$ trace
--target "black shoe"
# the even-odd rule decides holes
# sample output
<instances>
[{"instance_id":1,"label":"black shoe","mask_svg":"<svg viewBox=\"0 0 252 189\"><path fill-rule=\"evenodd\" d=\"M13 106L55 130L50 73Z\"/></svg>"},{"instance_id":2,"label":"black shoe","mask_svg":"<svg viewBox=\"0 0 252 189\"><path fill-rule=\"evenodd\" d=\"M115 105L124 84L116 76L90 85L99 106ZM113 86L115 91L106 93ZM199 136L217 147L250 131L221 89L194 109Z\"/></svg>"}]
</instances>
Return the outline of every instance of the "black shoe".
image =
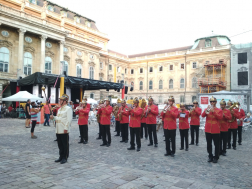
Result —
<instances>
[{"instance_id":1,"label":"black shoe","mask_svg":"<svg viewBox=\"0 0 252 189\"><path fill-rule=\"evenodd\" d=\"M220 155L226 156L226 152L222 152L222 154Z\"/></svg>"},{"instance_id":2,"label":"black shoe","mask_svg":"<svg viewBox=\"0 0 252 189\"><path fill-rule=\"evenodd\" d=\"M236 150L236 147L233 147L234 150Z\"/></svg>"},{"instance_id":3,"label":"black shoe","mask_svg":"<svg viewBox=\"0 0 252 189\"><path fill-rule=\"evenodd\" d=\"M197 146L199 146L197 142L196 145Z\"/></svg>"},{"instance_id":4,"label":"black shoe","mask_svg":"<svg viewBox=\"0 0 252 189\"><path fill-rule=\"evenodd\" d=\"M55 159L55 162L61 162L62 158L59 157L56 161Z\"/></svg>"},{"instance_id":5,"label":"black shoe","mask_svg":"<svg viewBox=\"0 0 252 189\"><path fill-rule=\"evenodd\" d=\"M118 132L116 130L113 132Z\"/></svg>"},{"instance_id":6,"label":"black shoe","mask_svg":"<svg viewBox=\"0 0 252 189\"><path fill-rule=\"evenodd\" d=\"M174 157L174 155L175 154L171 153L171 157Z\"/></svg>"},{"instance_id":7,"label":"black shoe","mask_svg":"<svg viewBox=\"0 0 252 189\"><path fill-rule=\"evenodd\" d=\"M87 144L88 142L89 141L84 141L83 144Z\"/></svg>"},{"instance_id":8,"label":"black shoe","mask_svg":"<svg viewBox=\"0 0 252 189\"><path fill-rule=\"evenodd\" d=\"M213 163L217 163L218 161L218 159L214 158L213 159Z\"/></svg>"},{"instance_id":9,"label":"black shoe","mask_svg":"<svg viewBox=\"0 0 252 189\"><path fill-rule=\"evenodd\" d=\"M115 135L113 136L121 136L117 134Z\"/></svg>"},{"instance_id":10,"label":"black shoe","mask_svg":"<svg viewBox=\"0 0 252 189\"><path fill-rule=\"evenodd\" d=\"M227 149L231 149L231 146L228 146Z\"/></svg>"},{"instance_id":11,"label":"black shoe","mask_svg":"<svg viewBox=\"0 0 252 189\"><path fill-rule=\"evenodd\" d=\"M135 147L129 147L131 148L127 148L127 150L135 150Z\"/></svg>"},{"instance_id":12,"label":"black shoe","mask_svg":"<svg viewBox=\"0 0 252 189\"><path fill-rule=\"evenodd\" d=\"M109 147L110 145L110 143L109 143L105 146Z\"/></svg>"},{"instance_id":13,"label":"black shoe","mask_svg":"<svg viewBox=\"0 0 252 189\"><path fill-rule=\"evenodd\" d=\"M128 143L128 140L126 140L123 142Z\"/></svg>"},{"instance_id":14,"label":"black shoe","mask_svg":"<svg viewBox=\"0 0 252 189\"><path fill-rule=\"evenodd\" d=\"M63 164L67 162L67 160L66 159L62 159L60 163Z\"/></svg>"},{"instance_id":15,"label":"black shoe","mask_svg":"<svg viewBox=\"0 0 252 189\"><path fill-rule=\"evenodd\" d=\"M155 144L154 147L158 147L158 144Z\"/></svg>"},{"instance_id":16,"label":"black shoe","mask_svg":"<svg viewBox=\"0 0 252 189\"><path fill-rule=\"evenodd\" d=\"M186 148L185 151L188 151L188 148Z\"/></svg>"},{"instance_id":17,"label":"black shoe","mask_svg":"<svg viewBox=\"0 0 252 189\"><path fill-rule=\"evenodd\" d=\"M212 162L213 160L212 156L211 158L208 159L208 162Z\"/></svg>"},{"instance_id":18,"label":"black shoe","mask_svg":"<svg viewBox=\"0 0 252 189\"><path fill-rule=\"evenodd\" d=\"M240 145L242 145L242 143L237 143Z\"/></svg>"},{"instance_id":19,"label":"black shoe","mask_svg":"<svg viewBox=\"0 0 252 189\"><path fill-rule=\"evenodd\" d=\"M152 146L154 144L149 143L148 146Z\"/></svg>"},{"instance_id":20,"label":"black shoe","mask_svg":"<svg viewBox=\"0 0 252 189\"><path fill-rule=\"evenodd\" d=\"M98 140L102 139L103 138L99 137L97 138L95 139Z\"/></svg>"},{"instance_id":21,"label":"black shoe","mask_svg":"<svg viewBox=\"0 0 252 189\"><path fill-rule=\"evenodd\" d=\"M190 143L189 145L194 145L194 143Z\"/></svg>"},{"instance_id":22,"label":"black shoe","mask_svg":"<svg viewBox=\"0 0 252 189\"><path fill-rule=\"evenodd\" d=\"M140 150L140 148L136 148L138 149L135 151L139 152Z\"/></svg>"},{"instance_id":23,"label":"black shoe","mask_svg":"<svg viewBox=\"0 0 252 189\"><path fill-rule=\"evenodd\" d=\"M57 139L53 140L56 141L57 141Z\"/></svg>"},{"instance_id":24,"label":"black shoe","mask_svg":"<svg viewBox=\"0 0 252 189\"><path fill-rule=\"evenodd\" d=\"M122 140L123 141L119 141L122 143L123 142L126 142Z\"/></svg>"},{"instance_id":25,"label":"black shoe","mask_svg":"<svg viewBox=\"0 0 252 189\"><path fill-rule=\"evenodd\" d=\"M104 144L104 143L99 146L106 146L108 144Z\"/></svg>"},{"instance_id":26,"label":"black shoe","mask_svg":"<svg viewBox=\"0 0 252 189\"><path fill-rule=\"evenodd\" d=\"M180 150L184 150L184 148L180 148Z\"/></svg>"},{"instance_id":27,"label":"black shoe","mask_svg":"<svg viewBox=\"0 0 252 189\"><path fill-rule=\"evenodd\" d=\"M164 156L168 156L172 154L167 152L168 153L164 154Z\"/></svg>"},{"instance_id":28,"label":"black shoe","mask_svg":"<svg viewBox=\"0 0 252 189\"><path fill-rule=\"evenodd\" d=\"M82 141L77 142L80 144L84 142Z\"/></svg>"}]
</instances>

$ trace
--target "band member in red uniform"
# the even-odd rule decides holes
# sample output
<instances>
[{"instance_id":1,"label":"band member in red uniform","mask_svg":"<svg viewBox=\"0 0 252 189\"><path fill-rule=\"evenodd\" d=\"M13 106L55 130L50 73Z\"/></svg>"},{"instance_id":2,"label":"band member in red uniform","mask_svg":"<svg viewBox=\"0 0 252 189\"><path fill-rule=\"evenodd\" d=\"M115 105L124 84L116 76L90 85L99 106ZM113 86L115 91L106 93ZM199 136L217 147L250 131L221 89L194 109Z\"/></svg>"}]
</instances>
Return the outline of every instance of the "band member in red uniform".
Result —
<instances>
[{"instance_id":1,"label":"band member in red uniform","mask_svg":"<svg viewBox=\"0 0 252 189\"><path fill-rule=\"evenodd\" d=\"M98 125L99 123L99 131L97 139L96 137L97 140L102 139L102 132L103 134L102 126L100 122L101 118L101 112L99 113L98 109L99 111L98 107L96 108L97 112L97 116L96 114ZM103 105L104 103L104 101L102 100L99 101L99 106Z\"/></svg>"},{"instance_id":2,"label":"band member in red uniform","mask_svg":"<svg viewBox=\"0 0 252 189\"><path fill-rule=\"evenodd\" d=\"M129 113L128 109L129 109L127 105L126 106L126 101L123 99L121 102L122 107L120 108L118 112L118 116L120 121L121 129L122 140L119 142L123 142L128 143L128 133L129 127L128 129L129 125Z\"/></svg>"},{"instance_id":3,"label":"band member in red uniform","mask_svg":"<svg viewBox=\"0 0 252 189\"><path fill-rule=\"evenodd\" d=\"M220 121L220 128L221 126L220 131L220 155L226 156L226 151L228 136L229 122L228 122L232 117L230 112L227 108L226 110L226 103L224 99L222 99L220 103L221 108L223 112L223 116L221 120Z\"/></svg>"},{"instance_id":4,"label":"band member in red uniform","mask_svg":"<svg viewBox=\"0 0 252 189\"><path fill-rule=\"evenodd\" d=\"M87 144L88 142L88 118L90 109L87 108L87 103L84 99L84 101L80 103L80 107L77 107L75 113L77 115L79 115L78 121L79 129L81 137L79 144L80 143Z\"/></svg>"},{"instance_id":5,"label":"band member in red uniform","mask_svg":"<svg viewBox=\"0 0 252 189\"><path fill-rule=\"evenodd\" d=\"M146 105L146 100L144 99L142 99L141 107L143 110L141 118L141 133L140 135L142 139L144 135L145 137L146 141L148 138L148 128L146 124L146 119L144 113L144 112Z\"/></svg>"},{"instance_id":6,"label":"band member in red uniform","mask_svg":"<svg viewBox=\"0 0 252 189\"><path fill-rule=\"evenodd\" d=\"M185 108L185 104L181 103L180 106L180 110L178 114L179 122L179 128L181 140L181 146L180 150L184 150L184 142L185 144L185 151L188 151L189 146L188 143L188 133L190 126L189 128L188 116L189 118L189 113Z\"/></svg>"},{"instance_id":7,"label":"band member in red uniform","mask_svg":"<svg viewBox=\"0 0 252 189\"><path fill-rule=\"evenodd\" d=\"M241 145L242 145L242 131L243 121L246 117L244 110L240 108L240 104L241 103L237 102L239 107L238 111L240 116L239 117L240 122L239 120L240 123L238 125L238 144Z\"/></svg>"},{"instance_id":8,"label":"band member in red uniform","mask_svg":"<svg viewBox=\"0 0 252 189\"><path fill-rule=\"evenodd\" d=\"M145 107L145 112L146 122L148 129L149 138L150 144L149 142L148 146L152 146L153 145L153 141L152 136L154 139L155 148L156 147L158 147L158 143L156 129L156 117L157 117L159 113L158 111L158 107L152 103L154 102L154 101L152 97L149 97L148 100L149 103L148 106Z\"/></svg>"},{"instance_id":9,"label":"band member in red uniform","mask_svg":"<svg viewBox=\"0 0 252 189\"><path fill-rule=\"evenodd\" d=\"M138 98L135 98L133 102L134 103L134 107L133 109L129 108L130 116L130 148L129 146L128 150L135 150L135 139L136 137L137 151L140 151L141 145L140 133L141 129L141 118L143 111L143 109L139 107L139 102Z\"/></svg>"},{"instance_id":10,"label":"band member in red uniform","mask_svg":"<svg viewBox=\"0 0 252 189\"><path fill-rule=\"evenodd\" d=\"M219 158L220 142L220 126L219 121L222 119L223 115L223 111L220 109L216 107L217 99L212 96L210 99L210 101L211 107L210 105L206 108L202 114L202 117L206 117L205 130L206 139L207 143L207 149L209 156L208 162L210 162L217 163ZM215 156L213 156L212 149L212 141L214 142L215 150Z\"/></svg>"},{"instance_id":11,"label":"band member in red uniform","mask_svg":"<svg viewBox=\"0 0 252 189\"><path fill-rule=\"evenodd\" d=\"M191 137L191 141L190 145L194 145L194 131L196 131L196 146L198 146L199 140L199 132L200 122L200 118L202 110L202 109L198 107L198 103L195 99L193 103L194 107L190 110L189 115L191 117L190 126Z\"/></svg>"},{"instance_id":12,"label":"band member in red uniform","mask_svg":"<svg viewBox=\"0 0 252 189\"><path fill-rule=\"evenodd\" d=\"M116 129L115 129L117 133L115 136L120 136L121 129L120 126L120 122L118 114L119 109L121 106L121 101L119 98L117 101L117 104L115 108L113 109L115 109L114 113L116 124Z\"/></svg>"},{"instance_id":13,"label":"band member in red uniform","mask_svg":"<svg viewBox=\"0 0 252 189\"><path fill-rule=\"evenodd\" d=\"M232 116L231 120L229 120L229 127L230 125L228 132L228 142L227 149L231 149L231 132L233 136L233 141L232 146L234 150L236 150L236 146L237 134L238 126L237 119L241 118L240 117L240 115L238 111L237 107L233 107L233 103L230 101L229 100L228 105L229 105L231 110L230 111L230 112Z\"/></svg>"},{"instance_id":14,"label":"band member in red uniform","mask_svg":"<svg viewBox=\"0 0 252 189\"><path fill-rule=\"evenodd\" d=\"M110 105L110 101L111 100L107 99L103 101L105 101L105 105L101 105L99 108L98 113L102 115L101 116L100 122L102 126L103 142L104 143L99 146L105 146L109 147L111 144L111 131L110 133L111 114L113 109Z\"/></svg>"},{"instance_id":15,"label":"band member in red uniform","mask_svg":"<svg viewBox=\"0 0 252 189\"><path fill-rule=\"evenodd\" d=\"M174 97L172 96L170 96L168 100L168 104L161 113L161 115L164 119L165 138L166 146L166 154L163 155L167 156L171 155L173 158L176 151L176 127L177 129L176 123L176 119L178 116L178 110L176 106L174 105L175 101ZM172 145L172 151L170 147L170 146Z\"/></svg>"}]
</instances>

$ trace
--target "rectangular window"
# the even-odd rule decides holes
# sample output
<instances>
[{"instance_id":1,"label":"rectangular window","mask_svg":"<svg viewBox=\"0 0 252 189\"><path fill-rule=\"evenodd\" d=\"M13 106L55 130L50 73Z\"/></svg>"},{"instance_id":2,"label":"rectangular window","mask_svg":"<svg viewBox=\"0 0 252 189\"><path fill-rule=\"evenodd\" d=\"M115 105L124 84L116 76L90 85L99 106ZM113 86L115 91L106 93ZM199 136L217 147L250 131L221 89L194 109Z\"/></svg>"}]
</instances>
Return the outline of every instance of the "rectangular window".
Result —
<instances>
[{"instance_id":1,"label":"rectangular window","mask_svg":"<svg viewBox=\"0 0 252 189\"><path fill-rule=\"evenodd\" d=\"M153 71L153 67L150 67L149 70L150 73L154 72Z\"/></svg>"},{"instance_id":2,"label":"rectangular window","mask_svg":"<svg viewBox=\"0 0 252 189\"><path fill-rule=\"evenodd\" d=\"M159 103L162 104L163 103L163 99L161 95L159 98Z\"/></svg>"},{"instance_id":3,"label":"rectangular window","mask_svg":"<svg viewBox=\"0 0 252 189\"><path fill-rule=\"evenodd\" d=\"M219 62L219 64L224 64L224 60L222 59L220 59Z\"/></svg>"},{"instance_id":4,"label":"rectangular window","mask_svg":"<svg viewBox=\"0 0 252 189\"><path fill-rule=\"evenodd\" d=\"M160 66L159 69L160 72L163 71L163 66Z\"/></svg>"},{"instance_id":5,"label":"rectangular window","mask_svg":"<svg viewBox=\"0 0 252 189\"><path fill-rule=\"evenodd\" d=\"M210 61L206 61L205 63L206 65L210 64Z\"/></svg>"},{"instance_id":6,"label":"rectangular window","mask_svg":"<svg viewBox=\"0 0 252 189\"><path fill-rule=\"evenodd\" d=\"M120 72L120 67L117 67L117 72Z\"/></svg>"},{"instance_id":7,"label":"rectangular window","mask_svg":"<svg viewBox=\"0 0 252 189\"><path fill-rule=\"evenodd\" d=\"M180 103L184 103L185 101L185 100L184 96L180 96Z\"/></svg>"},{"instance_id":8,"label":"rectangular window","mask_svg":"<svg viewBox=\"0 0 252 189\"><path fill-rule=\"evenodd\" d=\"M180 69L183 70L184 70L184 63L181 63L180 65Z\"/></svg>"},{"instance_id":9,"label":"rectangular window","mask_svg":"<svg viewBox=\"0 0 252 189\"><path fill-rule=\"evenodd\" d=\"M109 71L112 71L112 65L109 65Z\"/></svg>"},{"instance_id":10,"label":"rectangular window","mask_svg":"<svg viewBox=\"0 0 252 189\"><path fill-rule=\"evenodd\" d=\"M246 71L244 72L238 72L238 85L248 85L248 72Z\"/></svg>"},{"instance_id":11,"label":"rectangular window","mask_svg":"<svg viewBox=\"0 0 252 189\"><path fill-rule=\"evenodd\" d=\"M173 65L170 65L169 68L170 71L174 70L173 69Z\"/></svg>"},{"instance_id":12,"label":"rectangular window","mask_svg":"<svg viewBox=\"0 0 252 189\"><path fill-rule=\"evenodd\" d=\"M134 74L134 69L131 69L131 74Z\"/></svg>"},{"instance_id":13,"label":"rectangular window","mask_svg":"<svg viewBox=\"0 0 252 189\"><path fill-rule=\"evenodd\" d=\"M197 63L195 62L193 62L192 68L195 69L197 68Z\"/></svg>"},{"instance_id":14,"label":"rectangular window","mask_svg":"<svg viewBox=\"0 0 252 189\"><path fill-rule=\"evenodd\" d=\"M100 69L104 68L103 67L103 63L101 61L100 63Z\"/></svg>"},{"instance_id":15,"label":"rectangular window","mask_svg":"<svg viewBox=\"0 0 252 189\"><path fill-rule=\"evenodd\" d=\"M238 64L246 64L247 62L247 52L243 53L238 53Z\"/></svg>"},{"instance_id":16,"label":"rectangular window","mask_svg":"<svg viewBox=\"0 0 252 189\"><path fill-rule=\"evenodd\" d=\"M125 67L125 74L127 74L127 69Z\"/></svg>"},{"instance_id":17,"label":"rectangular window","mask_svg":"<svg viewBox=\"0 0 252 189\"><path fill-rule=\"evenodd\" d=\"M143 73L143 68L140 68L140 73Z\"/></svg>"}]
</instances>

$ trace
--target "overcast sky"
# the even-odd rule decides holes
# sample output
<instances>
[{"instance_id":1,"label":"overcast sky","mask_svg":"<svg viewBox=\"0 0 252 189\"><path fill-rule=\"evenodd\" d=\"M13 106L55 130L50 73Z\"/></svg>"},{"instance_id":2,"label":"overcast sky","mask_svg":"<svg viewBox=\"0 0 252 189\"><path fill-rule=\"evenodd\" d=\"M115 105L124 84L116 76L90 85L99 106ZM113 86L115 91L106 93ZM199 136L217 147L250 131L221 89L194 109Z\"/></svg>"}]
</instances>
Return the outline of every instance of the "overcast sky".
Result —
<instances>
[{"instance_id":1,"label":"overcast sky","mask_svg":"<svg viewBox=\"0 0 252 189\"><path fill-rule=\"evenodd\" d=\"M235 35L252 29L251 16L252 0L161 0L51 0L54 2L78 13L95 21L98 29L102 32L108 34L109 38L109 49L122 53L127 55L172 48L193 45L194 41L198 38L210 35L212 31L216 34L227 35L231 40L232 44L252 42L252 31L246 33L235 37L230 37Z\"/></svg>"}]
</instances>

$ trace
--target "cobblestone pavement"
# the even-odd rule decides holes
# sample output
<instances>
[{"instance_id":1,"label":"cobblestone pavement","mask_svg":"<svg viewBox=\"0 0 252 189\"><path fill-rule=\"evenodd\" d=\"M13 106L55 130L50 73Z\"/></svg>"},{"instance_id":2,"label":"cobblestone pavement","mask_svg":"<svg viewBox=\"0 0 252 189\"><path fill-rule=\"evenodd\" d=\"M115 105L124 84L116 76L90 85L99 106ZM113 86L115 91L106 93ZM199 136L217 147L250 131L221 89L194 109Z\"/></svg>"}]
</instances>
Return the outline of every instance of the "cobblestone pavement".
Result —
<instances>
[{"instance_id":1,"label":"cobblestone pavement","mask_svg":"<svg viewBox=\"0 0 252 189\"><path fill-rule=\"evenodd\" d=\"M184 188L190 188L194 189L201 188L207 189L216 188L222 189L231 188L252 188L252 151L251 147L252 141L251 132L243 133L243 142L242 146L237 146L237 150L228 150L226 157L221 156L217 164L209 163L207 161L206 142L203 133L200 133L200 146L190 146L188 152L179 150L180 146L180 137L177 131L177 138L176 154L174 158L164 156L165 150L165 145L163 139L163 130L158 131L158 136L159 144L158 148L147 146L148 140L142 140L142 147L140 152L132 151L128 151L129 144L119 142L121 138L114 136L114 128L111 128L112 138L112 145L109 147L100 147L101 140L96 140L98 127L94 125L89 126L89 143L86 145L82 144L78 144L79 138L79 129L76 121L73 121L70 136L70 156L67 163L62 165L53 161L58 158L58 150L56 142L54 142L55 136L54 127L45 127L41 125L35 127L35 135L39 137L36 139L30 139L30 129L24 128L24 120L14 119L0 119L0 189L9 188L13 189L18 188L85 188L169 188L173 189Z\"/></svg>"}]
</instances>

